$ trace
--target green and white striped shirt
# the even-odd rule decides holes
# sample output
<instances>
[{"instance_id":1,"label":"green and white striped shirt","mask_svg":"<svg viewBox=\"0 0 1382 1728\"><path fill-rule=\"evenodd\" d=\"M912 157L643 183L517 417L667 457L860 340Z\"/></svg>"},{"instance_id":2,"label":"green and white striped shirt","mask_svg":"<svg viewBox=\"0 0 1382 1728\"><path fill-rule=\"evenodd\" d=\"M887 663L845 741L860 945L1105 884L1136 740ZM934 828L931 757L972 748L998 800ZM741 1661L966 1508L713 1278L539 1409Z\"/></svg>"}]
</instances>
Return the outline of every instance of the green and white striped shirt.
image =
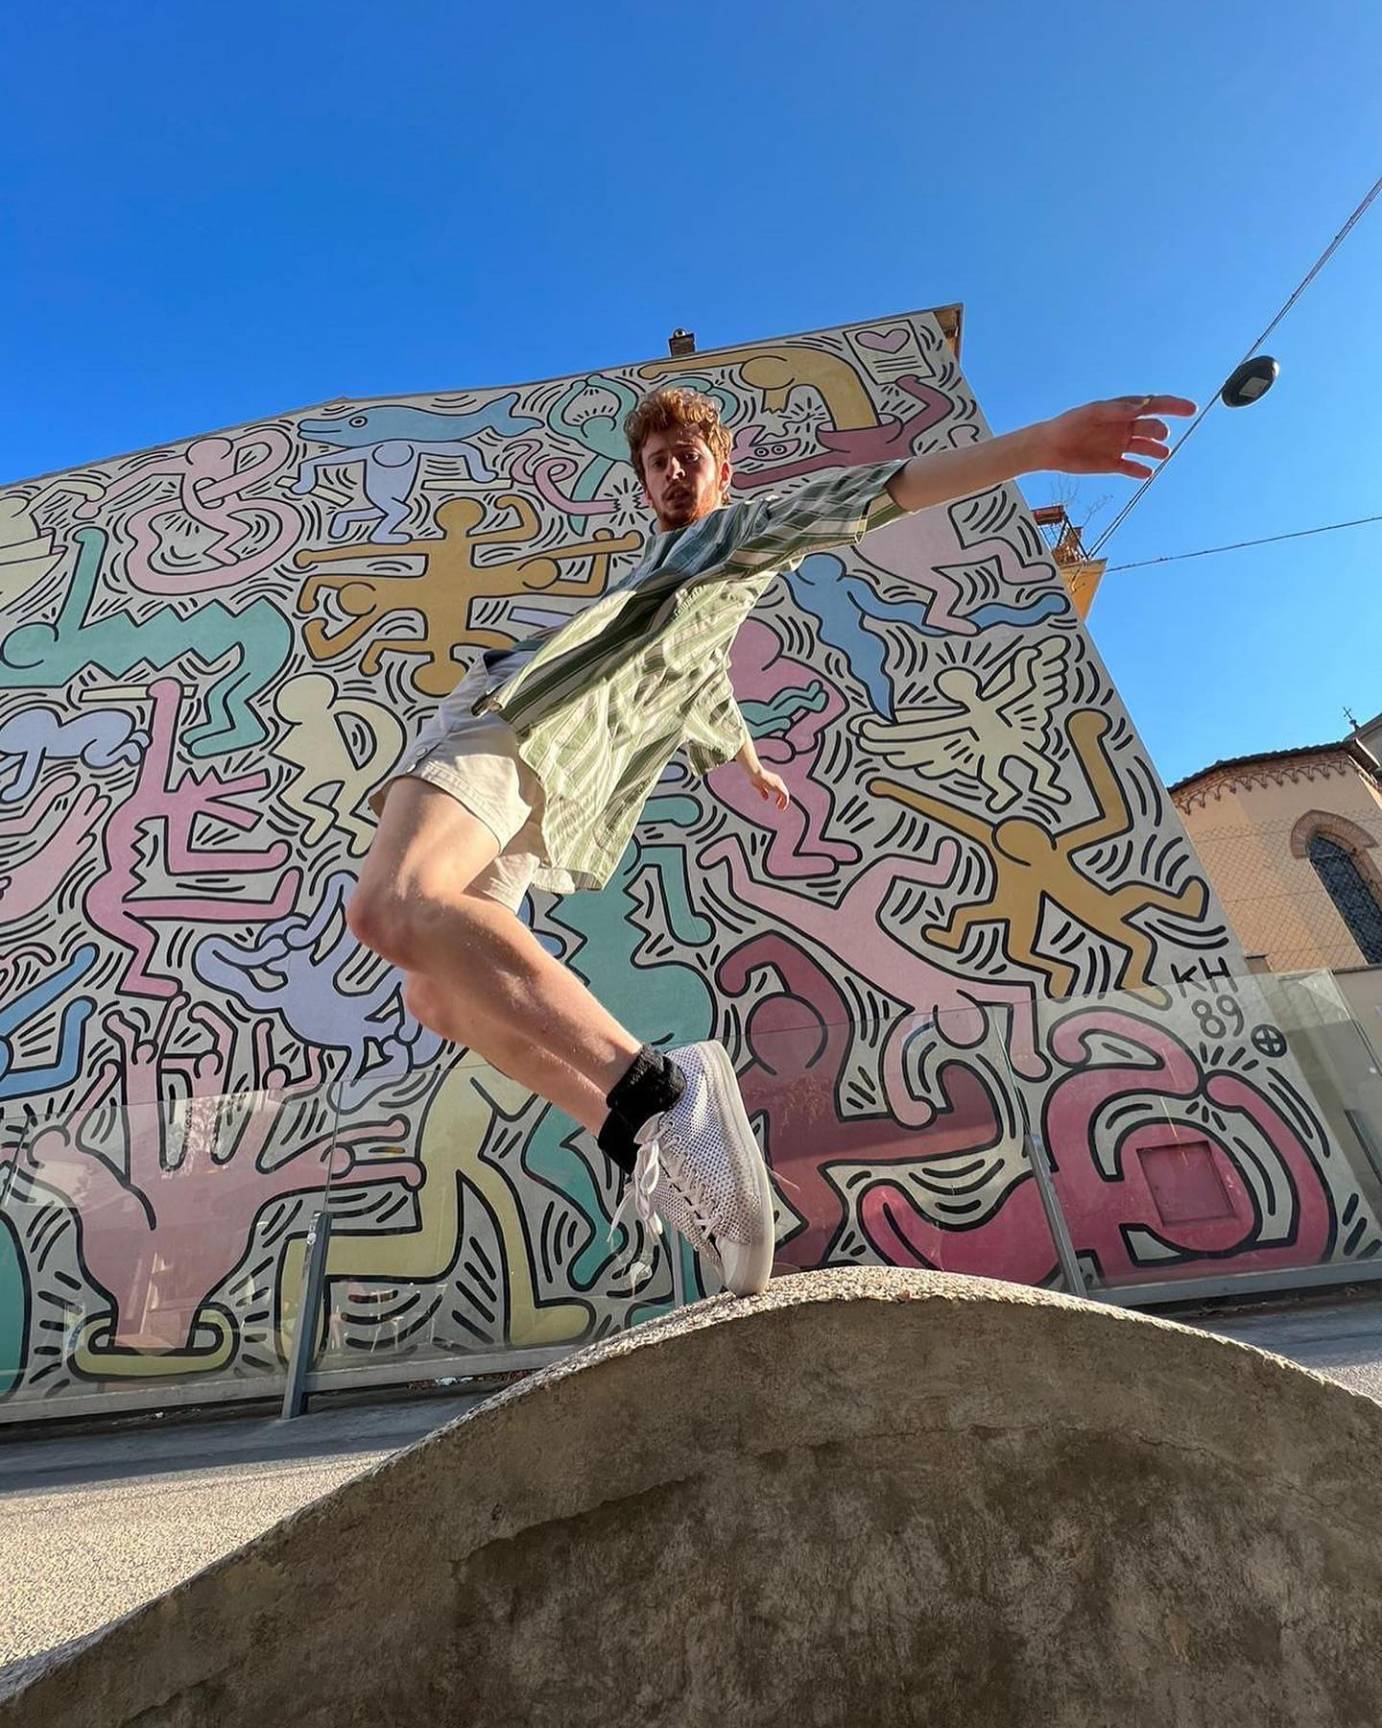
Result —
<instances>
[{"instance_id":1,"label":"green and white striped shirt","mask_svg":"<svg viewBox=\"0 0 1382 1728\"><path fill-rule=\"evenodd\" d=\"M740 626L772 579L810 554L857 542L865 532L905 515L884 489L903 462L891 461L825 472L792 492L729 505L684 528L652 536L636 569L555 631L484 657L491 681L473 709L499 711L513 728L519 753L544 787L542 831L545 854L534 885L559 891L603 887L613 873L649 795L674 751L684 746L693 772L700 776L737 755L747 736L729 681L728 653Z\"/></svg>"}]
</instances>

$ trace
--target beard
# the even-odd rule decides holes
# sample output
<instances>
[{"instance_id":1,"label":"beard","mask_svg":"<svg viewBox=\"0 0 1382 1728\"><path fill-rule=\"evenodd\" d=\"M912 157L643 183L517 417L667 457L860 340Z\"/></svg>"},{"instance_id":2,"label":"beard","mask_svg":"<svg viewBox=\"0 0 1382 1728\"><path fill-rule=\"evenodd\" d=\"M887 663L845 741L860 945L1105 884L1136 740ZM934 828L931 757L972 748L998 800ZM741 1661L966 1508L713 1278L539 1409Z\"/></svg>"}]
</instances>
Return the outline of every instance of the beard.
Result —
<instances>
[{"instance_id":1,"label":"beard","mask_svg":"<svg viewBox=\"0 0 1382 1728\"><path fill-rule=\"evenodd\" d=\"M660 513L663 519L671 526L685 526L707 513L702 507L695 490L688 488L679 488L664 495Z\"/></svg>"}]
</instances>

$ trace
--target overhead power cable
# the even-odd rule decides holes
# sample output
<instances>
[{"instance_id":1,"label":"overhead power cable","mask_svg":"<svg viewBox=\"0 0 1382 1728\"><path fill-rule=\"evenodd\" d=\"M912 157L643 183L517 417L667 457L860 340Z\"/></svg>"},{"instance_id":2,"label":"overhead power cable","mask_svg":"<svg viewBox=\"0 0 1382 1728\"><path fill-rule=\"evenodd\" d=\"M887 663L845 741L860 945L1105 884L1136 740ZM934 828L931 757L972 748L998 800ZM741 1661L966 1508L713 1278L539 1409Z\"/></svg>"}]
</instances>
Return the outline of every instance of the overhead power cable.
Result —
<instances>
[{"instance_id":1,"label":"overhead power cable","mask_svg":"<svg viewBox=\"0 0 1382 1728\"><path fill-rule=\"evenodd\" d=\"M1253 357L1332 256L1347 235L1358 222L1382 189L1382 178L1378 178L1266 328L1249 347L1238 364ZM1159 475L1163 473L1196 430L1217 399L1217 387L1207 395L1205 404L1163 462L1143 481L1089 551L1090 558L1097 557L1101 549L1122 524ZM1223 375L1230 376L1233 368Z\"/></svg>"},{"instance_id":2,"label":"overhead power cable","mask_svg":"<svg viewBox=\"0 0 1382 1728\"><path fill-rule=\"evenodd\" d=\"M1314 528L1232 543L1179 554L1170 555L1123 564L1107 566L1104 574L1147 567L1153 565L1202 557L1212 554L1299 538L1382 521L1382 514L1319 526Z\"/></svg>"}]
</instances>

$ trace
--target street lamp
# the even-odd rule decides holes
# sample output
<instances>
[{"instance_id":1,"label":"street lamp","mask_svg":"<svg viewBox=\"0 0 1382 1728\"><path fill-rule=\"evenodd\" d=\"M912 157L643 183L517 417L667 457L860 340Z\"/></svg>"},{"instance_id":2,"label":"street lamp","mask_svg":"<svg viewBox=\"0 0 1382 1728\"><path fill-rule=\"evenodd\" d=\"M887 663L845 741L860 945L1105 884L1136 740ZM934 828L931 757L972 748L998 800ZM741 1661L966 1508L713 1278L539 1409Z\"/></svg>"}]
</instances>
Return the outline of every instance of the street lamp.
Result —
<instances>
[{"instance_id":1,"label":"street lamp","mask_svg":"<svg viewBox=\"0 0 1382 1728\"><path fill-rule=\"evenodd\" d=\"M1220 399L1226 407L1235 408L1254 403L1269 390L1279 374L1279 363L1271 356L1261 355L1245 361L1234 370L1220 391Z\"/></svg>"}]
</instances>

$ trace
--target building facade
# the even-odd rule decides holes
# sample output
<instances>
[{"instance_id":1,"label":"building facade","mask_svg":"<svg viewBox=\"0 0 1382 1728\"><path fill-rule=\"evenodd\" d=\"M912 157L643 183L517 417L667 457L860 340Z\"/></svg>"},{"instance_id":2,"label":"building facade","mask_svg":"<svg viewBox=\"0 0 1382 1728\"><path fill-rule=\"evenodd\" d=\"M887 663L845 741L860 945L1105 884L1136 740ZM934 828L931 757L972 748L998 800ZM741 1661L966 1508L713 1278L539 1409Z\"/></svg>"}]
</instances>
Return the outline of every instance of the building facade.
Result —
<instances>
[{"instance_id":1,"label":"building facade","mask_svg":"<svg viewBox=\"0 0 1382 1728\"><path fill-rule=\"evenodd\" d=\"M650 526L619 426L640 392L676 380L712 393L732 433L738 494L787 489L824 468L970 444L988 430L958 363L959 313L946 308L522 385L326 405L19 484L0 493L0 1355L0 1422L33 1412L266 1394L295 1334L307 1239L318 1210L331 1211L323 1372L407 1380L560 1351L657 1314L705 1288L694 1260L611 1230L618 1188L607 1159L561 1114L408 1018L395 974L350 938L341 912L373 835L365 801L478 651L566 618L632 567ZM1050 545L1015 486L999 486L806 560L765 595L735 642L732 682L761 755L791 786L792 808L768 815L732 763L700 781L672 762L604 892L528 899L524 918L649 1042L724 1041L779 1183L779 1270L880 1261L1054 1284L1065 1278L1028 1148L1044 1141L1082 1276L1109 1290L1310 1267L1352 1270L1382 1254L1382 1192L1349 1157L1287 1047L1082 618L1091 570L1071 601L1061 570L1088 563L1063 529ZM624 1269L641 1252L655 1269L636 1291Z\"/></svg>"},{"instance_id":2,"label":"building facade","mask_svg":"<svg viewBox=\"0 0 1382 1728\"><path fill-rule=\"evenodd\" d=\"M1223 760L1171 787L1173 799L1254 971L1273 976L1264 988L1340 1139L1364 1154L1382 1176L1382 984L1382 769L1363 726L1339 742ZM1376 720L1370 737L1382 743Z\"/></svg>"},{"instance_id":3,"label":"building facade","mask_svg":"<svg viewBox=\"0 0 1382 1728\"><path fill-rule=\"evenodd\" d=\"M1253 965L1273 973L1322 970L1344 973L1382 965L1382 767L1357 736L1336 743L1252 755L1219 762L1173 785L1171 795Z\"/></svg>"}]
</instances>

